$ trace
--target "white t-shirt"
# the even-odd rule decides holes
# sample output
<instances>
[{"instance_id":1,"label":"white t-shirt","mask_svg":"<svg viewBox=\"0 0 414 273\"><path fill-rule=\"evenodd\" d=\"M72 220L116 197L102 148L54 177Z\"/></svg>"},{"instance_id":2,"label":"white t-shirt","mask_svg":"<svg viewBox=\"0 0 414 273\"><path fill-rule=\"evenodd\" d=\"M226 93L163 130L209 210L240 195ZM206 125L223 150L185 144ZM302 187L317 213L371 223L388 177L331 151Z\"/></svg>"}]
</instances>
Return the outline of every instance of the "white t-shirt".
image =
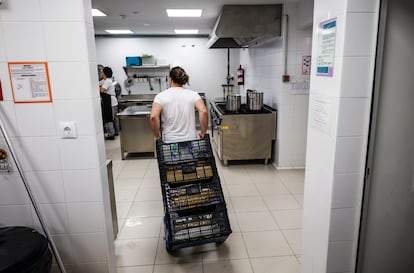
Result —
<instances>
[{"instance_id":1,"label":"white t-shirt","mask_svg":"<svg viewBox=\"0 0 414 273\"><path fill-rule=\"evenodd\" d=\"M100 83L101 87L106 89L105 93L106 93L109 95L111 95L111 106L117 106L118 104L118 100L117 102L116 96L114 84L112 80L113 79L107 78L103 80L102 79Z\"/></svg>"},{"instance_id":2,"label":"white t-shirt","mask_svg":"<svg viewBox=\"0 0 414 273\"><path fill-rule=\"evenodd\" d=\"M180 87L172 87L156 95L154 102L159 104L162 106L161 119L162 124L163 140L166 142L177 142L197 139L197 135L195 119L195 104L201 97L197 92Z\"/></svg>"}]
</instances>

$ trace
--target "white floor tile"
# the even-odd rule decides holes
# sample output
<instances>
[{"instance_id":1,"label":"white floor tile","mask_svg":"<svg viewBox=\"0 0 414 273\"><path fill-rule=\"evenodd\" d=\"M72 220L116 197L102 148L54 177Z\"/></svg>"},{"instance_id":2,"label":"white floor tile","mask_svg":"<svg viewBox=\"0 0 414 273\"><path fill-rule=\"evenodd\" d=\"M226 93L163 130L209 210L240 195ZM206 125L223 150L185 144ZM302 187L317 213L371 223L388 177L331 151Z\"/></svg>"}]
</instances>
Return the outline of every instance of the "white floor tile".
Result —
<instances>
[{"instance_id":1,"label":"white floor tile","mask_svg":"<svg viewBox=\"0 0 414 273\"><path fill-rule=\"evenodd\" d=\"M277 211L272 211L272 213L274 217L280 228L281 229L298 229L302 228L302 226L303 210L281 210Z\"/></svg>"},{"instance_id":2,"label":"white floor tile","mask_svg":"<svg viewBox=\"0 0 414 273\"><path fill-rule=\"evenodd\" d=\"M242 260L231 260L227 261L211 262L207 262L203 264L203 272L206 273L253 273L250 262L247 258Z\"/></svg>"},{"instance_id":3,"label":"white floor tile","mask_svg":"<svg viewBox=\"0 0 414 273\"><path fill-rule=\"evenodd\" d=\"M230 226L233 233L237 233L240 232L240 228L235 214L233 213L228 212L229 222L230 220Z\"/></svg>"},{"instance_id":4,"label":"white floor tile","mask_svg":"<svg viewBox=\"0 0 414 273\"><path fill-rule=\"evenodd\" d=\"M132 202L116 202L116 206L117 214L118 219L122 219L127 217L129 209L130 209Z\"/></svg>"},{"instance_id":5,"label":"white floor tile","mask_svg":"<svg viewBox=\"0 0 414 273\"><path fill-rule=\"evenodd\" d=\"M121 230L118 235L118 239L130 239L145 238L149 238L153 237L158 238L160 233L160 229L162 224L162 217L128 217L125 222Z\"/></svg>"},{"instance_id":6,"label":"white floor tile","mask_svg":"<svg viewBox=\"0 0 414 273\"><path fill-rule=\"evenodd\" d=\"M282 231L288 242L290 246L293 250L295 254L301 254L302 252L302 229L294 229L290 230L284 230Z\"/></svg>"},{"instance_id":7,"label":"white floor tile","mask_svg":"<svg viewBox=\"0 0 414 273\"><path fill-rule=\"evenodd\" d=\"M300 273L300 266L295 256L285 256L283 257L273 257L257 258L251 259L252 264L254 269L254 273L267 273L271 272L274 273Z\"/></svg>"},{"instance_id":8,"label":"white floor tile","mask_svg":"<svg viewBox=\"0 0 414 273\"><path fill-rule=\"evenodd\" d=\"M162 198L161 187L157 185L151 186L145 186L143 185L139 188L134 200L135 202L140 201L162 201Z\"/></svg>"},{"instance_id":9,"label":"white floor tile","mask_svg":"<svg viewBox=\"0 0 414 273\"><path fill-rule=\"evenodd\" d=\"M293 255L292 251L286 241L283 235L280 231L262 231L260 232L250 232L242 233L245 242L249 257L251 258L262 257L276 256Z\"/></svg>"},{"instance_id":10,"label":"white floor tile","mask_svg":"<svg viewBox=\"0 0 414 273\"><path fill-rule=\"evenodd\" d=\"M169 253L166 249L165 245L165 241L163 237L160 237L159 239L155 264L159 265L164 264L172 264L193 263L197 263L202 262L202 247L200 246L191 247L175 250Z\"/></svg>"},{"instance_id":11,"label":"white floor tile","mask_svg":"<svg viewBox=\"0 0 414 273\"><path fill-rule=\"evenodd\" d=\"M140 202L136 202L132 203L131 207L128 214L128 217L145 217L158 216L162 216L164 215L164 211L162 201L144 201Z\"/></svg>"},{"instance_id":12,"label":"white floor tile","mask_svg":"<svg viewBox=\"0 0 414 273\"><path fill-rule=\"evenodd\" d=\"M126 165L118 177L118 179L141 179L144 177L146 170L147 169L133 169L127 170L126 171L127 167Z\"/></svg>"},{"instance_id":13,"label":"white floor tile","mask_svg":"<svg viewBox=\"0 0 414 273\"><path fill-rule=\"evenodd\" d=\"M232 184L226 185L226 186L228 190L228 195L231 197L241 197L254 196L258 196L260 195L258 191L255 186L255 185L248 183L250 184Z\"/></svg>"},{"instance_id":14,"label":"white floor tile","mask_svg":"<svg viewBox=\"0 0 414 273\"><path fill-rule=\"evenodd\" d=\"M288 181L283 183L288 190L291 194L303 194L304 192L304 183L302 182L290 181Z\"/></svg>"},{"instance_id":15,"label":"white floor tile","mask_svg":"<svg viewBox=\"0 0 414 273\"><path fill-rule=\"evenodd\" d=\"M232 233L227 239L224 243L218 245L214 243L203 245L203 262L209 261L213 261L235 259L243 259L248 258L247 252L242 238L241 233Z\"/></svg>"},{"instance_id":16,"label":"white floor tile","mask_svg":"<svg viewBox=\"0 0 414 273\"><path fill-rule=\"evenodd\" d=\"M156 250L158 242L158 238L147 238L145 239L121 240L115 240L115 253L117 262L117 266L126 266L149 265L153 265L155 260Z\"/></svg>"},{"instance_id":17,"label":"white floor tile","mask_svg":"<svg viewBox=\"0 0 414 273\"><path fill-rule=\"evenodd\" d=\"M303 207L304 201L304 195L302 194L295 194L293 195L295 199L299 202L302 207Z\"/></svg>"},{"instance_id":18,"label":"white floor tile","mask_svg":"<svg viewBox=\"0 0 414 273\"><path fill-rule=\"evenodd\" d=\"M261 231L278 230L279 228L277 224L270 213L266 211L262 212L254 212L238 213L236 214L237 220L239 224L241 232L256 231Z\"/></svg>"},{"instance_id":19,"label":"white floor tile","mask_svg":"<svg viewBox=\"0 0 414 273\"><path fill-rule=\"evenodd\" d=\"M153 273L153 267L155 266L134 266L132 267L118 267L117 269L117 273Z\"/></svg>"},{"instance_id":20,"label":"white floor tile","mask_svg":"<svg viewBox=\"0 0 414 273\"><path fill-rule=\"evenodd\" d=\"M132 202L134 199L138 189L138 186L119 186L115 187L115 198L116 202Z\"/></svg>"},{"instance_id":21,"label":"white floor tile","mask_svg":"<svg viewBox=\"0 0 414 273\"><path fill-rule=\"evenodd\" d=\"M289 194L289 192L285 186L281 183L258 183L255 185L261 195L270 195L285 194Z\"/></svg>"},{"instance_id":22,"label":"white floor tile","mask_svg":"<svg viewBox=\"0 0 414 273\"><path fill-rule=\"evenodd\" d=\"M272 210L283 210L300 209L301 207L299 203L294 199L292 195L270 195L268 196L263 196L264 201L269 209Z\"/></svg>"},{"instance_id":23,"label":"white floor tile","mask_svg":"<svg viewBox=\"0 0 414 273\"><path fill-rule=\"evenodd\" d=\"M236 213L241 212L248 212L263 211L267 211L267 208L261 197L231 197L231 202L233 206L233 208Z\"/></svg>"},{"instance_id":24,"label":"white floor tile","mask_svg":"<svg viewBox=\"0 0 414 273\"><path fill-rule=\"evenodd\" d=\"M153 273L191 273L203 273L202 267L202 263L193 263L191 264L179 264L159 265L155 265Z\"/></svg>"}]
</instances>

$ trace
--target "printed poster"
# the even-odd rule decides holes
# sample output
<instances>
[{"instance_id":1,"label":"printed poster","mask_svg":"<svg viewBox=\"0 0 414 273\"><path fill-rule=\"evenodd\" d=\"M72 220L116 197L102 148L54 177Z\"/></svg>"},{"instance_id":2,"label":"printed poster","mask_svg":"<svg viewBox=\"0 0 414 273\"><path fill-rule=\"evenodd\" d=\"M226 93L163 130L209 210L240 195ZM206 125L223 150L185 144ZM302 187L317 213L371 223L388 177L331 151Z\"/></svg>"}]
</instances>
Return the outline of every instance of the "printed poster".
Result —
<instances>
[{"instance_id":1,"label":"printed poster","mask_svg":"<svg viewBox=\"0 0 414 273\"><path fill-rule=\"evenodd\" d=\"M329 20L321 22L319 25L318 39L317 58L317 71L316 75L319 76L333 77L334 63L335 52L336 34L336 29L337 17Z\"/></svg>"},{"instance_id":2,"label":"printed poster","mask_svg":"<svg viewBox=\"0 0 414 273\"><path fill-rule=\"evenodd\" d=\"M47 63L45 62L11 62L8 63L12 89L14 101L16 103L31 103L52 102L49 77Z\"/></svg>"}]
</instances>

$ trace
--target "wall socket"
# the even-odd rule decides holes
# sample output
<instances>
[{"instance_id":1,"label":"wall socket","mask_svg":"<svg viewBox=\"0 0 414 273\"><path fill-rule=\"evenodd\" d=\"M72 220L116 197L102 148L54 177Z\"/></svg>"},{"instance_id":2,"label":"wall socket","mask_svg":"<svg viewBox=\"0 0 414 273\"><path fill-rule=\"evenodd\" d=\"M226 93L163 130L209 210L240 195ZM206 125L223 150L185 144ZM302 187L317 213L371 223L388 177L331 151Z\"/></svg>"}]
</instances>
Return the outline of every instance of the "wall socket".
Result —
<instances>
[{"instance_id":1,"label":"wall socket","mask_svg":"<svg viewBox=\"0 0 414 273\"><path fill-rule=\"evenodd\" d=\"M60 132L60 136L62 139L71 138L77 138L77 133L75 123L74 121L67 121L65 122L60 122L59 125Z\"/></svg>"}]
</instances>

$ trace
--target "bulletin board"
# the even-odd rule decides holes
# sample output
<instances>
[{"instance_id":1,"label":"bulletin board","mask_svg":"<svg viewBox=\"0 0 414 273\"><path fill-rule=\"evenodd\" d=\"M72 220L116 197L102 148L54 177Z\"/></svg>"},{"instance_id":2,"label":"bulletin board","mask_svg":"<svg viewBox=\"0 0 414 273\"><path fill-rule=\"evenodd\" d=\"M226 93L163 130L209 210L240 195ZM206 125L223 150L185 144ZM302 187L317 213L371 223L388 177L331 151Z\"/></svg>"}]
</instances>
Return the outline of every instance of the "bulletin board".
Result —
<instances>
[{"instance_id":1,"label":"bulletin board","mask_svg":"<svg viewBox=\"0 0 414 273\"><path fill-rule=\"evenodd\" d=\"M9 62L8 66L11 84L13 97L15 103L45 103L52 102L52 98L50 86L50 82L47 62Z\"/></svg>"}]
</instances>

